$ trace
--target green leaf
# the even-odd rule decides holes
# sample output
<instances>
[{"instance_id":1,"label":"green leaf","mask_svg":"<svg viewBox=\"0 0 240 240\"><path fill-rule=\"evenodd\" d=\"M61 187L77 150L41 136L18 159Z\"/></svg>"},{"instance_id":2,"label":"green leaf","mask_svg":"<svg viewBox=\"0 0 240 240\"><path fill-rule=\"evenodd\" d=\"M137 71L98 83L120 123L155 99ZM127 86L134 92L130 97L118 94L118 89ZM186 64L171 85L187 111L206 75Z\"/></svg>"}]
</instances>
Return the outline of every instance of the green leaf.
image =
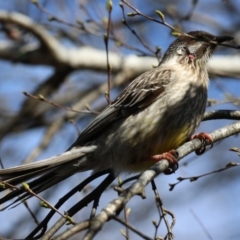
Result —
<instances>
[{"instance_id":1,"label":"green leaf","mask_svg":"<svg viewBox=\"0 0 240 240\"><path fill-rule=\"evenodd\" d=\"M107 11L112 11L112 0L108 0L106 4L106 7Z\"/></svg>"},{"instance_id":2,"label":"green leaf","mask_svg":"<svg viewBox=\"0 0 240 240\"><path fill-rule=\"evenodd\" d=\"M155 11L157 15L161 18L162 22L165 22L165 17L163 13L161 11L157 10Z\"/></svg>"}]
</instances>

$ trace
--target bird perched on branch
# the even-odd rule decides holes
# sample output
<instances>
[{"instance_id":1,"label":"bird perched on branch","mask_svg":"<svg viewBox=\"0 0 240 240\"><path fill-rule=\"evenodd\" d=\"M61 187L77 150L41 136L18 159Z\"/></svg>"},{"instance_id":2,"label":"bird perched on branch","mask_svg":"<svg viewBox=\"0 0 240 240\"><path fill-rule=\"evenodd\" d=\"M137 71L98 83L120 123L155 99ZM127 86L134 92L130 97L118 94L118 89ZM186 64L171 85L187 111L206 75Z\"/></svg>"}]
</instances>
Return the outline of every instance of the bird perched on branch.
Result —
<instances>
[{"instance_id":1,"label":"bird perched on branch","mask_svg":"<svg viewBox=\"0 0 240 240\"><path fill-rule=\"evenodd\" d=\"M226 41L232 40L232 37L225 36L217 37L204 31L194 31L181 35L169 46L160 63L159 66L141 75L131 82L115 100L99 115L93 121L80 135L73 145L66 152L58 157L70 157L61 162L41 161L7 169L0 170L0 178L3 184L10 184L15 185L31 179L29 185L34 192L38 193L52 186L78 172L89 170L96 172L106 169L111 168L117 176L120 172L139 172L146 169L158 161L165 159L169 161L170 167L165 173L173 173L177 168L177 154L174 149L189 140L201 121L205 110L207 99L208 81L209 81L206 64L216 46ZM13 191L1 199L0 204L16 196L21 200L27 193L21 189ZM75 148L83 148L82 156L74 157ZM210 136L203 133L196 136L211 142ZM89 150L88 146L93 146Z\"/></svg>"}]
</instances>

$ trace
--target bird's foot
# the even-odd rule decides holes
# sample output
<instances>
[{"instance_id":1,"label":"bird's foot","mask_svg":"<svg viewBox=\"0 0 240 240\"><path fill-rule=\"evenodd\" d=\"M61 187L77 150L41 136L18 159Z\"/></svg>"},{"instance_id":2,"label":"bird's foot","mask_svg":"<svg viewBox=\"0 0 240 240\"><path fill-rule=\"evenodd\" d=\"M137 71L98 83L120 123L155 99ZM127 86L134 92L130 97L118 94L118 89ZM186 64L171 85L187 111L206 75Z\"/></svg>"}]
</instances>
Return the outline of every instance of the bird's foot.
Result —
<instances>
[{"instance_id":1,"label":"bird's foot","mask_svg":"<svg viewBox=\"0 0 240 240\"><path fill-rule=\"evenodd\" d=\"M171 150L171 151L156 155L150 157L150 160L156 162L163 160L167 160L169 163L169 168L164 171L164 174L170 175L169 174L175 173L175 172L178 168L178 152L175 150Z\"/></svg>"},{"instance_id":2,"label":"bird's foot","mask_svg":"<svg viewBox=\"0 0 240 240\"><path fill-rule=\"evenodd\" d=\"M198 155L200 155L204 153L206 149L206 145L211 145L210 148L212 148L213 144L213 140L211 136L209 134L202 132L200 133L198 133L194 135L189 139L191 140L196 139L196 138L200 140L202 144L202 146L194 152Z\"/></svg>"}]
</instances>

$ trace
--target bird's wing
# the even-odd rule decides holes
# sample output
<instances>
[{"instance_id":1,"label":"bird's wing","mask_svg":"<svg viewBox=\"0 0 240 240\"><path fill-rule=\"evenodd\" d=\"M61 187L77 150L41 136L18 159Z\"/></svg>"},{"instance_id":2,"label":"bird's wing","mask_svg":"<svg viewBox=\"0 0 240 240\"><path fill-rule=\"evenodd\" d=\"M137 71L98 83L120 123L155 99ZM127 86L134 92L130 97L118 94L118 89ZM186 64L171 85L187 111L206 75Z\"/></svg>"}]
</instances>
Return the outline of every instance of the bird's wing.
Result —
<instances>
[{"instance_id":1,"label":"bird's wing","mask_svg":"<svg viewBox=\"0 0 240 240\"><path fill-rule=\"evenodd\" d=\"M140 109L148 106L159 98L164 91L166 85L170 82L171 78L171 70L167 69L163 69L159 67L143 74L138 77L128 85L118 97L99 115L95 118L85 130L80 134L78 138L70 148L70 149L75 146L80 146L91 140L101 131L110 126L110 124L121 118L125 118L133 114Z\"/></svg>"}]
</instances>

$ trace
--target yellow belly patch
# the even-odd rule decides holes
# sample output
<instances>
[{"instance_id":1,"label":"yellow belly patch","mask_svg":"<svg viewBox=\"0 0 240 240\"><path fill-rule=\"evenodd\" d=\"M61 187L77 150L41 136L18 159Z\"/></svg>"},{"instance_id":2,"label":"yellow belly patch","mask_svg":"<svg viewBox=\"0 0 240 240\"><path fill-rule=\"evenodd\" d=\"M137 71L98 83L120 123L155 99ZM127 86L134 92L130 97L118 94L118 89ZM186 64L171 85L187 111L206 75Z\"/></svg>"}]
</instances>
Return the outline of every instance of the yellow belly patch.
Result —
<instances>
[{"instance_id":1,"label":"yellow belly patch","mask_svg":"<svg viewBox=\"0 0 240 240\"><path fill-rule=\"evenodd\" d=\"M185 126L180 129L176 130L162 139L160 142L156 141L153 148L153 155L158 154L164 153L177 148L182 144L187 141L187 137L188 137L186 133L189 132L189 126Z\"/></svg>"},{"instance_id":2,"label":"yellow belly patch","mask_svg":"<svg viewBox=\"0 0 240 240\"><path fill-rule=\"evenodd\" d=\"M172 133L167 135L159 140L159 141L152 142L151 153L149 157L176 149L177 148L182 144L188 140L186 132L189 132L189 128L190 127L186 126L180 129L176 131L176 130ZM133 164L129 165L127 170L130 172L140 172L147 169L148 168L155 164L156 162L152 160L148 160L143 158L142 161L139 161Z\"/></svg>"}]
</instances>

